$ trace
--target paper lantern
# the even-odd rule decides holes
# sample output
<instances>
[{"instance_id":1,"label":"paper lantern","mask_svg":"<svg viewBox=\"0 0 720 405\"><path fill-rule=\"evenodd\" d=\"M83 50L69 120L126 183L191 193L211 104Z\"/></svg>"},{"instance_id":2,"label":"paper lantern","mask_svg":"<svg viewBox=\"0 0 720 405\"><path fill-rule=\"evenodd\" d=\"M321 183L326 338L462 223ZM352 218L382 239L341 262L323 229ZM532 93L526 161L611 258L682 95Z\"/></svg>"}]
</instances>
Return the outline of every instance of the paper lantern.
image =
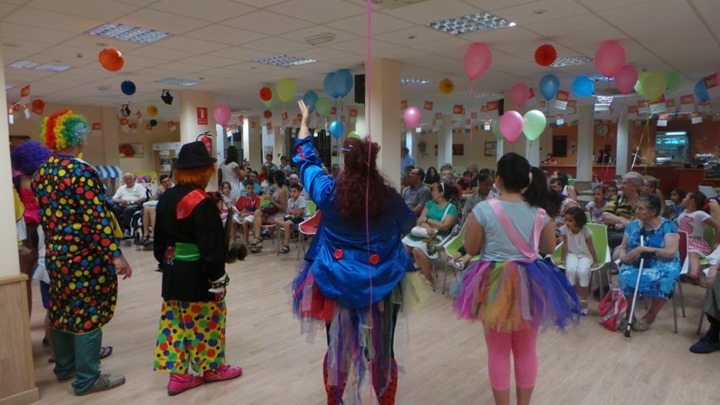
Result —
<instances>
[{"instance_id":1,"label":"paper lantern","mask_svg":"<svg viewBox=\"0 0 720 405\"><path fill-rule=\"evenodd\" d=\"M106 70L111 71L118 71L122 69L124 65L124 59L120 51L114 48L105 48L99 53L98 58L99 62Z\"/></svg>"},{"instance_id":2,"label":"paper lantern","mask_svg":"<svg viewBox=\"0 0 720 405\"><path fill-rule=\"evenodd\" d=\"M447 78L444 78L439 82L438 87L440 93L447 95L452 94L454 90L454 85L453 81Z\"/></svg>"},{"instance_id":3,"label":"paper lantern","mask_svg":"<svg viewBox=\"0 0 720 405\"><path fill-rule=\"evenodd\" d=\"M265 110L263 114L264 118L269 120L270 119L272 118L272 112L269 110Z\"/></svg>"},{"instance_id":4,"label":"paper lantern","mask_svg":"<svg viewBox=\"0 0 720 405\"><path fill-rule=\"evenodd\" d=\"M136 90L136 86L133 81L126 80L121 83L121 89L122 93L129 96L135 94Z\"/></svg>"},{"instance_id":5,"label":"paper lantern","mask_svg":"<svg viewBox=\"0 0 720 405\"><path fill-rule=\"evenodd\" d=\"M557 52L553 45L548 44L544 44L537 48L534 55L536 63L541 66L545 67L549 66L553 64L557 58Z\"/></svg>"},{"instance_id":6,"label":"paper lantern","mask_svg":"<svg viewBox=\"0 0 720 405\"><path fill-rule=\"evenodd\" d=\"M151 117L155 117L158 113L158 107L154 105L151 105L147 107L146 111L148 116Z\"/></svg>"}]
</instances>

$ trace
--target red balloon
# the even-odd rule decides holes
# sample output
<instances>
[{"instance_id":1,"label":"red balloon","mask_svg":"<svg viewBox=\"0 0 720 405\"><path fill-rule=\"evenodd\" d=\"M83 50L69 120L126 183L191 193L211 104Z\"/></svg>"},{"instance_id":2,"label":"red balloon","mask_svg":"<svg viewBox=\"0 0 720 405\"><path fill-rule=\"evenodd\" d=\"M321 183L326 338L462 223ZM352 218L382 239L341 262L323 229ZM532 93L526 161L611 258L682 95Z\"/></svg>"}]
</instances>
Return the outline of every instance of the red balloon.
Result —
<instances>
[{"instance_id":1,"label":"red balloon","mask_svg":"<svg viewBox=\"0 0 720 405\"><path fill-rule=\"evenodd\" d=\"M553 64L557 58L557 52L553 45L548 44L544 44L537 48L534 55L536 63L541 66L547 67Z\"/></svg>"},{"instance_id":2,"label":"red balloon","mask_svg":"<svg viewBox=\"0 0 720 405\"><path fill-rule=\"evenodd\" d=\"M100 63L106 70L111 71L117 71L121 70L124 65L124 59L120 51L114 48L104 48L99 54L98 59Z\"/></svg>"},{"instance_id":3,"label":"red balloon","mask_svg":"<svg viewBox=\"0 0 720 405\"><path fill-rule=\"evenodd\" d=\"M266 101L268 101L272 99L272 90L268 87L266 86L260 89L260 96L261 100Z\"/></svg>"},{"instance_id":4,"label":"red balloon","mask_svg":"<svg viewBox=\"0 0 720 405\"><path fill-rule=\"evenodd\" d=\"M270 119L272 116L272 112L269 110L265 110L263 114L263 115L266 119Z\"/></svg>"}]
</instances>

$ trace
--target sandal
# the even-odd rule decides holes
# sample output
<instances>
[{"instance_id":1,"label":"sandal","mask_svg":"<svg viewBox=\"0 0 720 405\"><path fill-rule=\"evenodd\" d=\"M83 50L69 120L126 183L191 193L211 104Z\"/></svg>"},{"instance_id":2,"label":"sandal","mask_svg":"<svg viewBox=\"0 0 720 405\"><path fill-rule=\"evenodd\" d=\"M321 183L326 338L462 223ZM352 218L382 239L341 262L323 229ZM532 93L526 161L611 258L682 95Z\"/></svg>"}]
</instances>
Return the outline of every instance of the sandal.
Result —
<instances>
[{"instance_id":1,"label":"sandal","mask_svg":"<svg viewBox=\"0 0 720 405\"><path fill-rule=\"evenodd\" d=\"M113 347L111 346L102 346L100 350L100 357L98 358L103 359L109 357L113 352Z\"/></svg>"},{"instance_id":2,"label":"sandal","mask_svg":"<svg viewBox=\"0 0 720 405\"><path fill-rule=\"evenodd\" d=\"M689 283L696 286L701 284L700 283L700 279L698 275L694 274L687 273L685 274L681 274L679 278L681 282Z\"/></svg>"},{"instance_id":3,"label":"sandal","mask_svg":"<svg viewBox=\"0 0 720 405\"><path fill-rule=\"evenodd\" d=\"M290 249L289 245L284 245L281 249L279 253L282 254L288 254L290 250Z\"/></svg>"},{"instance_id":4,"label":"sandal","mask_svg":"<svg viewBox=\"0 0 720 405\"><path fill-rule=\"evenodd\" d=\"M632 330L638 332L648 331L650 324L645 323L642 319L637 319L633 322L632 326Z\"/></svg>"}]
</instances>

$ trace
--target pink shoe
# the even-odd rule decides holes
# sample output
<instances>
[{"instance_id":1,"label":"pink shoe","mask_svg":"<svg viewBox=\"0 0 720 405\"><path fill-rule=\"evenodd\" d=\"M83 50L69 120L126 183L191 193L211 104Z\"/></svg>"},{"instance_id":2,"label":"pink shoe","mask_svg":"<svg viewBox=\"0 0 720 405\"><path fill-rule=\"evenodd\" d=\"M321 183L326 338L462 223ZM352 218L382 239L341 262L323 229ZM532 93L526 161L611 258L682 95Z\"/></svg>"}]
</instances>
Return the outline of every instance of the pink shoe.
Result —
<instances>
[{"instance_id":1,"label":"pink shoe","mask_svg":"<svg viewBox=\"0 0 720 405\"><path fill-rule=\"evenodd\" d=\"M203 373L203 378L205 382L215 382L233 379L241 376L243 371L241 367L233 367L225 365L221 365L217 370L208 370Z\"/></svg>"},{"instance_id":2,"label":"pink shoe","mask_svg":"<svg viewBox=\"0 0 720 405\"><path fill-rule=\"evenodd\" d=\"M168 385L168 395L173 396L179 394L185 391L196 387L204 383L204 379L198 376L191 374L171 374L170 379Z\"/></svg>"}]
</instances>

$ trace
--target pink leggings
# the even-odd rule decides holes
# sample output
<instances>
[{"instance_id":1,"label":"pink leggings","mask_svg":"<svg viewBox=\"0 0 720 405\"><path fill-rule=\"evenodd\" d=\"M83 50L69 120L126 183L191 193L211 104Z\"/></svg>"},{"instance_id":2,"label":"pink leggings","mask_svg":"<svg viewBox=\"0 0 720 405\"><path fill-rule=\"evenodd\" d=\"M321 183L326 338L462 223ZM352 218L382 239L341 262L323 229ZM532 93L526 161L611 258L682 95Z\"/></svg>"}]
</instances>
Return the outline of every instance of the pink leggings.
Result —
<instances>
[{"instance_id":1,"label":"pink leggings","mask_svg":"<svg viewBox=\"0 0 720 405\"><path fill-rule=\"evenodd\" d=\"M533 388L536 382L538 365L536 349L537 336L538 330L533 328L505 333L494 330L485 330L485 337L488 354L488 367L490 382L493 389L502 391L510 389L510 355L513 354L516 388Z\"/></svg>"}]
</instances>

